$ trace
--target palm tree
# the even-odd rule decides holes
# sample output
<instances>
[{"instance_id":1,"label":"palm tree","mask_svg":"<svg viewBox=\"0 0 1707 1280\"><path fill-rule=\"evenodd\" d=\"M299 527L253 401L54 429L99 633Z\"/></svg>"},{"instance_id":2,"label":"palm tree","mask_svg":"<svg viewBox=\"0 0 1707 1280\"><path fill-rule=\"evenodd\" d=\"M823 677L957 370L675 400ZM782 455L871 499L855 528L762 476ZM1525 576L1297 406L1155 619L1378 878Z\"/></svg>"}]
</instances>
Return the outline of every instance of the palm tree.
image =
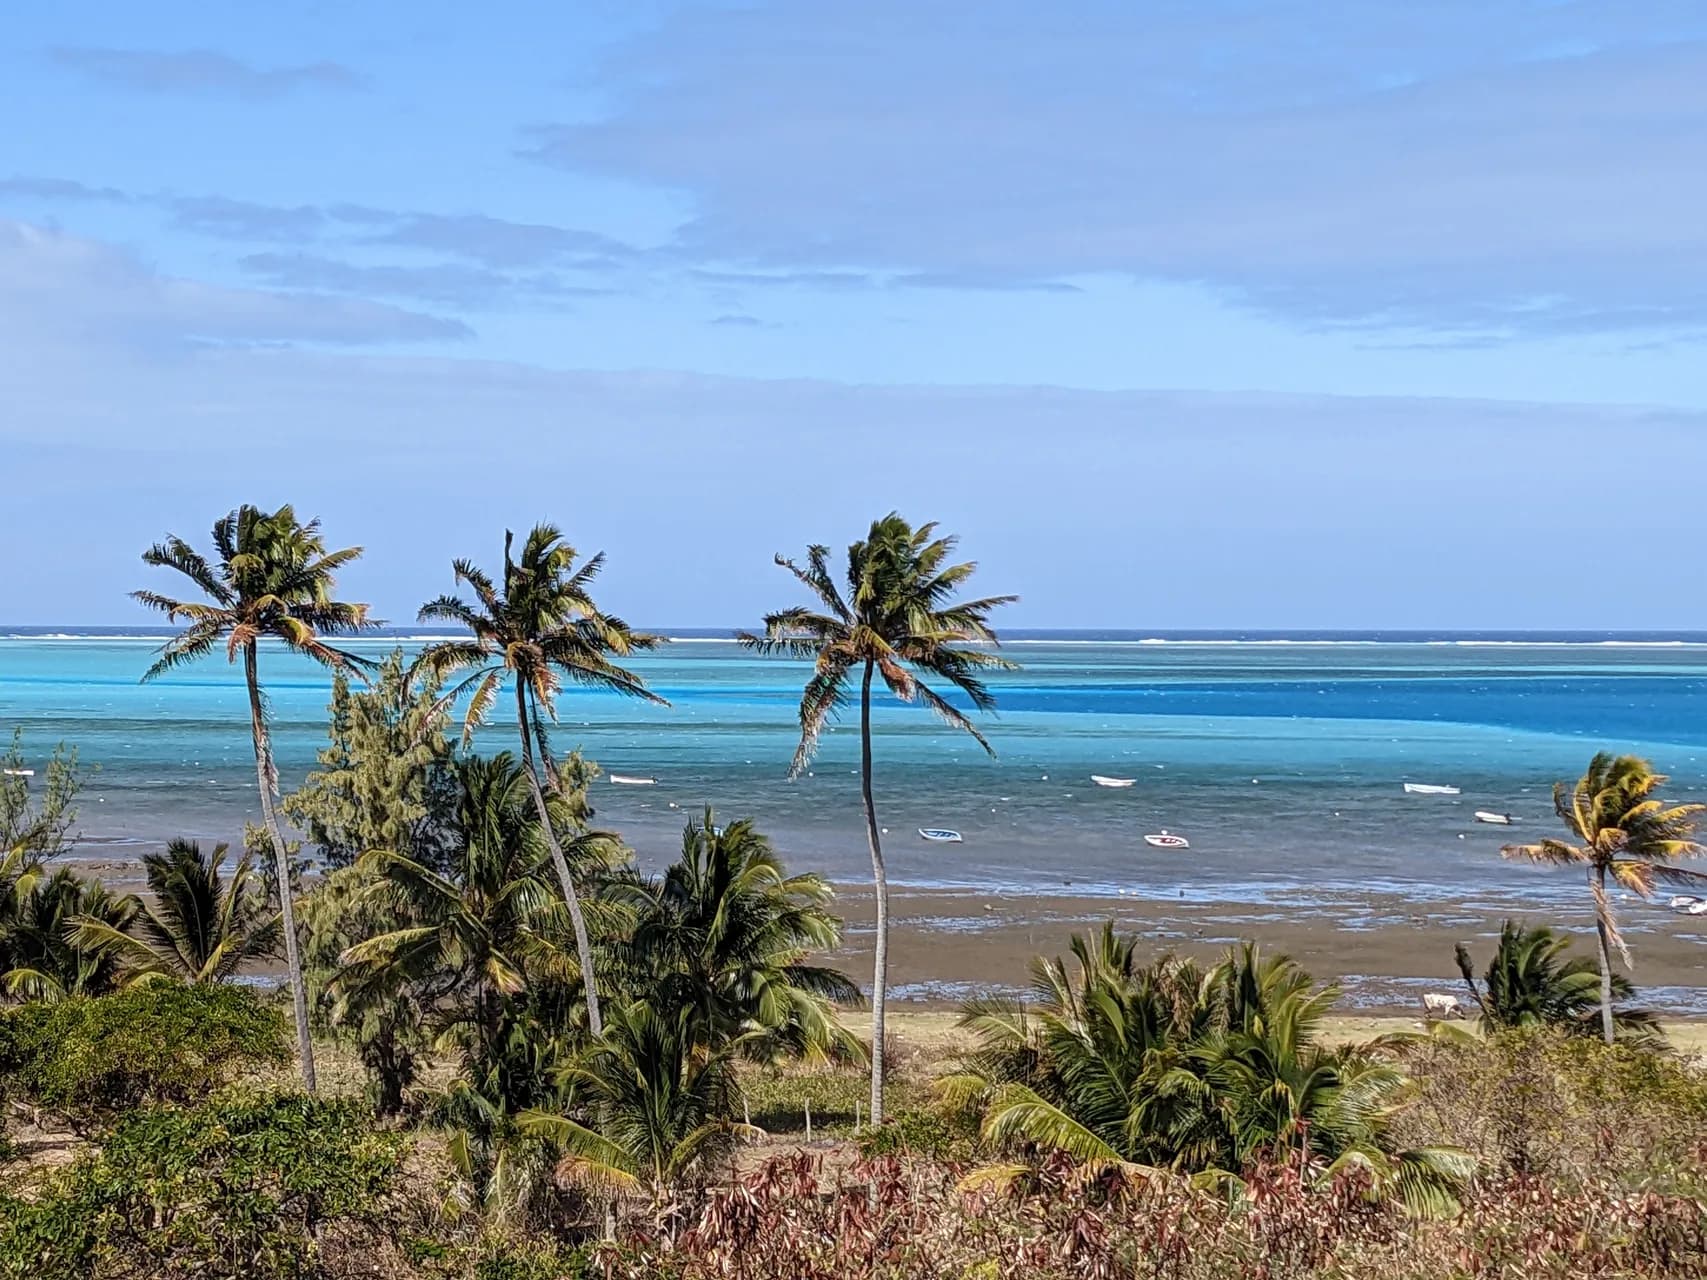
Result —
<instances>
[{"instance_id":1,"label":"palm tree","mask_svg":"<svg viewBox=\"0 0 1707 1280\"><path fill-rule=\"evenodd\" d=\"M657 1195L681 1181L703 1175L744 1136L760 1132L731 1119L738 1092L733 1061L741 1046L737 1039L707 1054L696 1035L693 1010L658 1011L644 998L615 1009L605 1035L590 1045L565 1073L565 1083L591 1125L559 1113L536 1111L521 1118L522 1129L566 1151L557 1168L561 1177L595 1187Z\"/></svg>"},{"instance_id":2,"label":"palm tree","mask_svg":"<svg viewBox=\"0 0 1707 1280\"><path fill-rule=\"evenodd\" d=\"M998 643L988 621L992 610L1018 598L1005 596L963 601L954 598L975 573L975 562L949 563L957 541L953 536L937 537L935 522L914 529L898 514L892 513L872 523L867 538L848 547L845 598L833 578L828 547L811 545L804 567L780 555L775 558L812 594L815 602L766 615L763 636L740 635L740 642L758 651L812 659L816 668L805 686L799 710L801 737L790 771L796 777L814 757L822 729L849 701L848 686L857 676L860 684L861 784L876 902L871 1091L871 1122L882 1123L885 1011L888 940L888 894L880 831L874 802L870 711L874 676L901 702L921 702L952 726L965 731L993 756L993 749L969 718L922 678L940 678L961 691L978 711L992 710L996 702L980 678L981 671L1015 666L991 652L961 645Z\"/></svg>"},{"instance_id":3,"label":"palm tree","mask_svg":"<svg viewBox=\"0 0 1707 1280\"><path fill-rule=\"evenodd\" d=\"M1600 967L1601 1032L1607 1045L1614 1042L1616 1026L1611 951L1616 946L1628 967L1631 963L1630 951L1619 930L1607 888L1607 878L1646 899L1659 883L1707 885L1707 875L1674 865L1677 860L1707 853L1694 837L1699 814L1707 810L1702 804L1670 804L1655 794L1669 780L1638 756L1597 753L1585 773L1574 785L1561 782L1554 786L1554 808L1574 841L1554 839L1502 847L1501 856L1546 864L1584 867L1594 903Z\"/></svg>"},{"instance_id":4,"label":"palm tree","mask_svg":"<svg viewBox=\"0 0 1707 1280\"><path fill-rule=\"evenodd\" d=\"M374 1010L421 1011L422 1028L440 1049L453 1049L460 1057L459 1076L428 1097L428 1113L448 1131L451 1161L493 1215L504 1216L531 1206L551 1168L515 1126L523 1110L551 1106L561 1099L560 1068L582 1039L574 1030L573 996L586 988L569 947L566 905L556 890L525 767L510 752L489 758L463 757L450 766L457 794L442 866L388 850L371 850L343 875L356 877L354 910L380 929L346 949L331 989L337 1000L332 1016L341 1023L361 1019ZM579 872L585 872L608 851L609 835L590 831L567 846Z\"/></svg>"},{"instance_id":5,"label":"palm tree","mask_svg":"<svg viewBox=\"0 0 1707 1280\"><path fill-rule=\"evenodd\" d=\"M1396 1150L1387 1118L1406 1080L1391 1063L1360 1049L1327 1049L1316 1037L1337 990L1315 986L1301 968L1285 957L1265 958L1248 943L1207 972L1167 956L1147 967L1136 964L1132 939L1118 939L1109 925L1097 939L1073 938L1074 970L1061 961L1034 964L1033 1002L985 1000L968 1004L962 1022L980 1040L964 1071L940 1084L948 1099L984 1106L984 1137L994 1142L1023 1140L1104 1168L1159 1167L1222 1178L1237 1178L1259 1159L1294 1156L1322 1175L1353 1165L1368 1170L1379 1187L1418 1209L1447 1210L1470 1167L1466 1156L1447 1149Z\"/></svg>"},{"instance_id":6,"label":"palm tree","mask_svg":"<svg viewBox=\"0 0 1707 1280\"><path fill-rule=\"evenodd\" d=\"M1598 1035L1601 972L1592 958L1566 956L1571 941L1566 934L1546 927L1527 928L1510 919L1503 922L1500 939L1478 986L1469 949L1461 942L1454 951L1458 967L1482 1013L1483 1032L1545 1025L1573 1035ZM1650 1010L1621 1008L1613 1013L1617 1033L1626 1041L1652 1043L1661 1039L1657 1022ZM1612 975L1613 996L1622 1002L1634 995L1634 986L1623 975Z\"/></svg>"},{"instance_id":7,"label":"palm tree","mask_svg":"<svg viewBox=\"0 0 1707 1280\"><path fill-rule=\"evenodd\" d=\"M837 969L806 963L811 953L832 950L840 941L840 922L824 909L834 891L815 874L788 876L770 843L747 819L719 827L709 808L701 821L690 819L684 830L681 855L658 880L636 885L638 919L624 953L632 989L644 991L656 1009L690 1009L694 1034L712 1050L741 1039L745 1056L759 1060L819 1055L846 1059L859 1053L858 1043L838 1019L830 1002L857 1003L859 988Z\"/></svg>"},{"instance_id":8,"label":"palm tree","mask_svg":"<svg viewBox=\"0 0 1707 1280\"><path fill-rule=\"evenodd\" d=\"M358 632L369 627L368 606L334 600L335 573L361 555L359 546L327 552L316 519L301 524L288 504L271 513L247 504L218 519L211 533L216 558L211 562L175 535L143 552L145 564L177 570L202 593L204 600L180 600L150 591L133 592L135 600L189 626L165 644L143 678L146 682L213 653L222 643L229 663L243 658L262 816L273 846L287 964L292 988L300 1067L306 1088L315 1090L315 1073L304 980L298 946L287 849L272 801L278 785L258 667L259 640L269 637L313 661L338 672L361 671L366 661L328 644L324 637Z\"/></svg>"},{"instance_id":9,"label":"palm tree","mask_svg":"<svg viewBox=\"0 0 1707 1280\"><path fill-rule=\"evenodd\" d=\"M258 881L251 853L241 856L228 880L221 873L229 848L223 842L204 855L198 843L175 838L163 852L143 856L144 873L153 904L143 906L128 928L118 928L98 918L84 917L74 923L71 936L76 945L89 949L109 948L124 962L132 977L167 977L194 984L224 982L235 976L248 961L276 956L281 930L280 914L269 908L266 889Z\"/></svg>"},{"instance_id":10,"label":"palm tree","mask_svg":"<svg viewBox=\"0 0 1707 1280\"><path fill-rule=\"evenodd\" d=\"M84 879L64 868L44 880L38 875L24 879L22 894L8 903L9 911L0 926L0 966L6 991L33 1000L56 1000L71 996L99 996L118 989L123 975L119 960L107 948L83 945L76 935L77 923L94 920L117 932L130 927L139 907L132 895L112 893L96 881Z\"/></svg>"},{"instance_id":11,"label":"palm tree","mask_svg":"<svg viewBox=\"0 0 1707 1280\"><path fill-rule=\"evenodd\" d=\"M466 757L454 766L459 791L456 821L459 837L445 871L435 870L400 852L382 849L366 852L355 866L370 881L366 893L379 914L394 926L347 948L333 987L341 1002L384 995L407 986L422 1007L439 1011L439 1030L462 1040L473 1071L492 1058L503 1025L504 1001L528 987L530 965L569 969L553 941L556 897L551 893L548 864L523 767L507 752L488 759Z\"/></svg>"},{"instance_id":12,"label":"palm tree","mask_svg":"<svg viewBox=\"0 0 1707 1280\"><path fill-rule=\"evenodd\" d=\"M470 561L459 559L451 565L456 579L475 593L475 604L447 594L429 602L419 610L420 621L449 621L468 627L472 638L429 645L416 663L441 679L472 670L448 692L452 700L472 690L464 722L464 744L492 707L504 679L513 677L522 759L556 875L572 921L585 989L590 1028L596 1036L603 1029L591 945L577 890L547 803L546 789L559 789L546 733L546 717L556 720L555 701L564 680L661 703L638 676L610 660L656 646L660 638L633 632L624 621L599 609L588 590L605 563L601 552L576 567L576 553L555 527L540 523L529 532L518 560L512 556L513 534L506 530L502 589ZM533 754L536 744L543 762L543 777Z\"/></svg>"}]
</instances>

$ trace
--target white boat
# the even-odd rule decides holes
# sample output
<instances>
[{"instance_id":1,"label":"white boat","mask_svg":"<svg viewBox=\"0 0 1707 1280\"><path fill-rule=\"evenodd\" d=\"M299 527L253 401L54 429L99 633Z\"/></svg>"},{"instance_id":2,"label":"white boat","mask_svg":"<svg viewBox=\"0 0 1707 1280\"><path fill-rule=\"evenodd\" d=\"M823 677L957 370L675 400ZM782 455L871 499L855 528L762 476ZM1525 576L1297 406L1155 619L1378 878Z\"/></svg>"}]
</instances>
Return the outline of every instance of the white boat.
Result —
<instances>
[{"instance_id":1,"label":"white boat","mask_svg":"<svg viewBox=\"0 0 1707 1280\"><path fill-rule=\"evenodd\" d=\"M1445 795L1460 795L1460 788L1453 786L1404 782L1403 787L1405 792L1412 794Z\"/></svg>"},{"instance_id":2,"label":"white boat","mask_svg":"<svg viewBox=\"0 0 1707 1280\"><path fill-rule=\"evenodd\" d=\"M1676 895L1669 899L1667 905L1669 909L1682 913L1692 913L1696 907L1702 905L1704 900L1693 895Z\"/></svg>"},{"instance_id":3,"label":"white boat","mask_svg":"<svg viewBox=\"0 0 1707 1280\"><path fill-rule=\"evenodd\" d=\"M964 841L961 833L951 829L921 828L917 831L926 841L945 843L959 843Z\"/></svg>"},{"instance_id":4,"label":"white boat","mask_svg":"<svg viewBox=\"0 0 1707 1280\"><path fill-rule=\"evenodd\" d=\"M9 776L29 778L34 776L34 769L16 769L8 768L3 771L5 775Z\"/></svg>"},{"instance_id":5,"label":"white boat","mask_svg":"<svg viewBox=\"0 0 1707 1280\"><path fill-rule=\"evenodd\" d=\"M1172 849L1186 849L1190 847L1188 841L1185 837L1171 833L1165 829L1158 833L1146 834L1143 838L1146 843L1154 847Z\"/></svg>"},{"instance_id":6,"label":"white boat","mask_svg":"<svg viewBox=\"0 0 1707 1280\"><path fill-rule=\"evenodd\" d=\"M656 785L657 781L656 777L613 774L608 776L611 783L619 785L646 786Z\"/></svg>"},{"instance_id":7,"label":"white boat","mask_svg":"<svg viewBox=\"0 0 1707 1280\"><path fill-rule=\"evenodd\" d=\"M1126 788L1131 787L1136 783L1134 778L1118 778L1100 775L1091 775L1091 779L1096 785L1111 788Z\"/></svg>"},{"instance_id":8,"label":"white boat","mask_svg":"<svg viewBox=\"0 0 1707 1280\"><path fill-rule=\"evenodd\" d=\"M1512 825L1516 822L1510 815L1488 811L1475 811L1473 817L1476 822L1495 825Z\"/></svg>"}]
</instances>

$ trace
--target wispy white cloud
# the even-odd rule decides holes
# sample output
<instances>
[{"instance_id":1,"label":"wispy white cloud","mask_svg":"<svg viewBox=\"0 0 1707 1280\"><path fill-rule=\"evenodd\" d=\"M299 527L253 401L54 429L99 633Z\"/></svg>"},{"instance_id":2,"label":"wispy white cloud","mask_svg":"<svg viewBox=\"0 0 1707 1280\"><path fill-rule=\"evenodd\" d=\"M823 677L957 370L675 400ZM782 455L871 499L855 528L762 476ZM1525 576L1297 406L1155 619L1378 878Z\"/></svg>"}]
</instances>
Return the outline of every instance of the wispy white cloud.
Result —
<instances>
[{"instance_id":1,"label":"wispy white cloud","mask_svg":"<svg viewBox=\"0 0 1707 1280\"><path fill-rule=\"evenodd\" d=\"M127 254L104 244L23 222L0 220L0 280L5 282L0 328L14 352L25 334L53 334L69 344L87 343L92 377L112 342L140 348L161 348L193 342L364 345L453 340L470 335L463 322L367 301L309 293L233 288L157 273Z\"/></svg>"},{"instance_id":2,"label":"wispy white cloud","mask_svg":"<svg viewBox=\"0 0 1707 1280\"><path fill-rule=\"evenodd\" d=\"M183 197L164 197L160 201L169 212L173 223L179 229L216 237L247 241L280 241L296 243L316 238L327 223L327 216L319 209L309 205L279 206L215 196L187 196Z\"/></svg>"},{"instance_id":3,"label":"wispy white cloud","mask_svg":"<svg viewBox=\"0 0 1707 1280\"><path fill-rule=\"evenodd\" d=\"M296 252L254 254L242 258L239 265L258 279L275 286L297 289L312 289L359 296L415 299L440 305L478 309L530 300L561 300L603 296L608 289L570 284L552 273L502 271L483 266L453 262L424 265L360 264L316 254Z\"/></svg>"},{"instance_id":4,"label":"wispy white cloud","mask_svg":"<svg viewBox=\"0 0 1707 1280\"><path fill-rule=\"evenodd\" d=\"M0 180L0 198L22 199L35 201L104 202L124 203L130 199L127 193L112 187L98 187L72 180L48 177L16 176Z\"/></svg>"},{"instance_id":5,"label":"wispy white cloud","mask_svg":"<svg viewBox=\"0 0 1707 1280\"><path fill-rule=\"evenodd\" d=\"M263 100L314 89L346 91L361 88L365 82L359 74L340 64L325 62L274 68L256 67L219 52L207 50L159 51L78 46L62 46L50 50L50 57L59 64L96 81L143 92Z\"/></svg>"}]
</instances>

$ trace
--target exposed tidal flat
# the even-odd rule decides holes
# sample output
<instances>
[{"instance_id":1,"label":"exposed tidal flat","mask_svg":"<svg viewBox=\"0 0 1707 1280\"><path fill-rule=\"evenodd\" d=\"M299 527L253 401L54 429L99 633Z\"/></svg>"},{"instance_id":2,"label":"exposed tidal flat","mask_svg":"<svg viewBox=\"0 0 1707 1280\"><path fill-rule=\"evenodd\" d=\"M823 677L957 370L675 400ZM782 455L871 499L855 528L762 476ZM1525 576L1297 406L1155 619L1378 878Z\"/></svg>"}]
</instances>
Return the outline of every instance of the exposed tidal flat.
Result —
<instances>
[{"instance_id":1,"label":"exposed tidal flat","mask_svg":"<svg viewBox=\"0 0 1707 1280\"><path fill-rule=\"evenodd\" d=\"M1008 650L1024 667L992 681L1002 712L986 725L997 759L916 709L883 704L875 717L877 798L896 892L892 979L901 998L947 1001L970 990L1022 985L1029 955L1062 949L1068 933L1110 916L1168 948L1200 954L1243 936L1289 952L1319 975L1341 975L1353 1006L1414 1005L1418 986L1451 978L1453 942L1492 934L1505 914L1581 930L1593 921L1581 877L1502 862L1501 842L1553 831L1550 783L1577 776L1597 748L1638 752L1672 777L1671 796L1707 799L1707 636L1146 636L1020 638ZM709 803L725 816L753 815L796 869L821 871L842 885L851 972L863 972L869 901L853 727L828 734L810 775L787 779L803 665L745 654L726 642L697 636L633 663L671 706L658 709L602 693L567 692L553 739L562 751L579 746L608 773L657 777L655 787L595 786L598 824L620 831L649 869L674 854L684 818ZM177 835L234 841L257 806L240 672L211 662L146 686L137 683L156 638L22 634L0 639L0 731L20 726L34 758L62 739L95 769L83 798L78 854L121 881L139 852ZM1632 901L1620 905L1646 1001L1674 1013L1707 1012L1707 920ZM296 784L324 742L328 678L306 664L269 649L262 656L283 786ZM1189 852L1153 850L1141 838L1164 827L1190 837ZM964 833L961 845L926 845L917 827L949 826ZM1459 786L1459 796L1405 795L1405 780ZM501 723L479 733L482 751L508 747L514 732ZM1475 824L1477 808L1512 814L1515 829ZM1129 790L1095 787L1092 773L1137 779ZM381 639L354 646L376 656L401 640Z\"/></svg>"}]
</instances>

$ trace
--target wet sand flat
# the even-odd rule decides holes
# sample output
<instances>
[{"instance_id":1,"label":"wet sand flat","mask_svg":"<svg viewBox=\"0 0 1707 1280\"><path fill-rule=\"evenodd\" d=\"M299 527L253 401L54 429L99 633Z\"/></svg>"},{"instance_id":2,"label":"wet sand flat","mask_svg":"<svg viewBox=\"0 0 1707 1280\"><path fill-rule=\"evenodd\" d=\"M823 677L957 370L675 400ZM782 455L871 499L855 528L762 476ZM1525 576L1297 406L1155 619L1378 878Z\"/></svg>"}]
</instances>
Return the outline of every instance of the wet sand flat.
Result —
<instances>
[{"instance_id":1,"label":"wet sand flat","mask_svg":"<svg viewBox=\"0 0 1707 1280\"><path fill-rule=\"evenodd\" d=\"M1425 989L1465 994L1453 957L1455 943L1467 940L1480 972L1491 954L1504 912L1469 903L1416 905L1394 895L1327 897L1308 901L1212 902L1054 895L999 896L980 892L891 889L891 1000L925 1006L948 1004L979 992L1017 989L1027 984L1027 964L1036 954L1066 954L1071 934L1097 929L1106 919L1152 943L1154 955L1169 952L1202 960L1217 959L1232 942L1247 939L1292 956L1318 978L1340 980L1347 991L1341 1009L1398 1012L1418 1010ZM1652 904L1630 903L1620 913L1637 965L1631 976L1648 1005L1676 1014L1707 1014L1707 917L1678 916ZM840 886L834 908L847 920L846 939L835 961L869 984L873 906L869 887ZM1580 913L1570 919L1536 915L1525 920L1571 931L1581 954L1592 954L1592 918L1586 892Z\"/></svg>"}]
</instances>

